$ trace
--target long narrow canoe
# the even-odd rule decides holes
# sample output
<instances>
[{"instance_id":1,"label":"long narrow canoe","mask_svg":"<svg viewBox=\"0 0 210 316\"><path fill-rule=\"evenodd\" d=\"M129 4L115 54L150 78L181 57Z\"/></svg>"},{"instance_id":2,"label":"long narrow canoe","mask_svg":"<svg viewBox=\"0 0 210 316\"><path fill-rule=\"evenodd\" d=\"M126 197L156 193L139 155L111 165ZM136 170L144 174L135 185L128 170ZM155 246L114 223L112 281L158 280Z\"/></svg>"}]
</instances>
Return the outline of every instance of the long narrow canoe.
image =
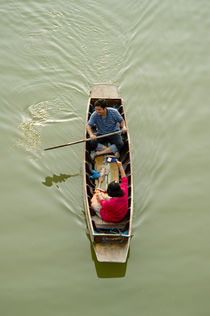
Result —
<instances>
[{"instance_id":1,"label":"long narrow canoe","mask_svg":"<svg viewBox=\"0 0 210 316\"><path fill-rule=\"evenodd\" d=\"M91 241L98 261L101 262L115 262L122 263L126 262L127 257L130 244L132 224L133 208L133 188L132 165L129 132L126 133L122 135L124 143L124 146L121 151L119 160L121 161L127 177L128 179L129 208L128 213L122 221L118 223L108 223L101 220L91 208L91 199L98 184L98 180L93 180L90 178L92 174L92 170L100 171L104 164L104 160L107 156L97 156L96 158L92 158L89 141L84 144L84 193L86 218ZM86 123L94 110L93 104L99 99L102 98L106 99L108 106L117 109L124 119L127 125L123 101L119 94L116 86L112 84L95 84L91 90L87 108ZM119 181L120 179L118 167L115 163L106 164L106 170L107 174L101 188L106 190L109 182L115 180ZM85 138L89 137L85 131Z\"/></svg>"}]
</instances>

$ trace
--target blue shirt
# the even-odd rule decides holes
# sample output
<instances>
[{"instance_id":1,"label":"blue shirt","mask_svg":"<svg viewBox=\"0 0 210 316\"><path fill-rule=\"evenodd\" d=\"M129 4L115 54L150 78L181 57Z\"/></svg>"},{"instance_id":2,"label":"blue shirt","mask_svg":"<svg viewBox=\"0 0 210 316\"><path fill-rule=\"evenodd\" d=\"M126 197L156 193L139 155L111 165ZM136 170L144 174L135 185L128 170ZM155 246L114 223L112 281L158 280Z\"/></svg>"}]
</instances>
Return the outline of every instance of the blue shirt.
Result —
<instances>
[{"instance_id":1,"label":"blue shirt","mask_svg":"<svg viewBox=\"0 0 210 316\"><path fill-rule=\"evenodd\" d=\"M97 112L92 113L92 114L88 122L89 127L90 126L94 126L92 125L96 124L98 131L97 129L97 134L100 135L111 133L117 131L121 130L120 129L119 123L120 123L124 120L118 111L119 110L114 109L110 107L107 107L106 117L102 117L102 116L97 114Z\"/></svg>"}]
</instances>

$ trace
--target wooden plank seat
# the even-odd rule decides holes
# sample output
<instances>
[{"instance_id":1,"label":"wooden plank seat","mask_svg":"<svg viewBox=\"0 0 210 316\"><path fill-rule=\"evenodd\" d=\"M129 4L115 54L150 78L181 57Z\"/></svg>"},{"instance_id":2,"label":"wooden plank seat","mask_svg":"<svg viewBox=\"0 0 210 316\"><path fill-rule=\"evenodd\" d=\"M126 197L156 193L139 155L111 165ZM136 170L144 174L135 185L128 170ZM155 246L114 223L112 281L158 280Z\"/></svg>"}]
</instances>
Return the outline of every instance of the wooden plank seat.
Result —
<instances>
[{"instance_id":1,"label":"wooden plank seat","mask_svg":"<svg viewBox=\"0 0 210 316\"><path fill-rule=\"evenodd\" d=\"M112 222L106 222L104 221L96 215L94 215L93 217L92 215L92 220L95 225L94 225L96 230L106 229L110 229L112 230L117 229L115 230L125 231L127 229L127 225L129 222L129 220L127 216L121 221L116 223Z\"/></svg>"}]
</instances>

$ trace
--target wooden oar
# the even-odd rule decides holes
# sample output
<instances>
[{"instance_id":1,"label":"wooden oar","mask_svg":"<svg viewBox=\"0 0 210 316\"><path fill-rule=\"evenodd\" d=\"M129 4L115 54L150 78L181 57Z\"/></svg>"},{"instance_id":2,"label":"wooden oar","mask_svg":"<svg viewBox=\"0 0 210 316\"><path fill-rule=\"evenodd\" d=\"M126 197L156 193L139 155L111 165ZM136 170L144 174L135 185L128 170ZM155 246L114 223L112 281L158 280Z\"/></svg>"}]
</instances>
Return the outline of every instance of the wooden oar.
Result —
<instances>
[{"instance_id":1,"label":"wooden oar","mask_svg":"<svg viewBox=\"0 0 210 316\"><path fill-rule=\"evenodd\" d=\"M68 143L60 145L59 145L52 147L47 148L43 149L46 151L49 150L63 147L68 146L75 144L81 143L84 142L91 141L91 138L86 138L88 139L84 139ZM120 131L117 131L112 133L101 135L96 137L96 139L98 139L110 136L121 133L121 129Z\"/></svg>"}]
</instances>

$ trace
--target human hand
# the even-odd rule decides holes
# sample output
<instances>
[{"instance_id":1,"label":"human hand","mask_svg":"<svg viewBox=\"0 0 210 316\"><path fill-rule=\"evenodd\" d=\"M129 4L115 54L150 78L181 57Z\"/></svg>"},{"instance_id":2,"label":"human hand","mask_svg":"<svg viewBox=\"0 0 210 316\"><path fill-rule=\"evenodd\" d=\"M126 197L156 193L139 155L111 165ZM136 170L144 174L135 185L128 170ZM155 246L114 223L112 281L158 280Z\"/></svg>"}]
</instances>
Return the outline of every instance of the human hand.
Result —
<instances>
[{"instance_id":1,"label":"human hand","mask_svg":"<svg viewBox=\"0 0 210 316\"><path fill-rule=\"evenodd\" d=\"M97 139L95 138L97 138L95 134L91 134L90 137L92 141L93 139L93 141Z\"/></svg>"},{"instance_id":2,"label":"human hand","mask_svg":"<svg viewBox=\"0 0 210 316\"><path fill-rule=\"evenodd\" d=\"M99 201L99 193L97 193L95 194L97 201Z\"/></svg>"},{"instance_id":3,"label":"human hand","mask_svg":"<svg viewBox=\"0 0 210 316\"><path fill-rule=\"evenodd\" d=\"M96 194L97 201L101 201L99 200L103 199L102 192L101 194L100 192Z\"/></svg>"},{"instance_id":4,"label":"human hand","mask_svg":"<svg viewBox=\"0 0 210 316\"><path fill-rule=\"evenodd\" d=\"M116 161L118 168L122 167L122 163L118 160L116 160Z\"/></svg>"},{"instance_id":5,"label":"human hand","mask_svg":"<svg viewBox=\"0 0 210 316\"><path fill-rule=\"evenodd\" d=\"M125 125L122 129L122 134L126 133L128 130L128 129Z\"/></svg>"}]
</instances>

